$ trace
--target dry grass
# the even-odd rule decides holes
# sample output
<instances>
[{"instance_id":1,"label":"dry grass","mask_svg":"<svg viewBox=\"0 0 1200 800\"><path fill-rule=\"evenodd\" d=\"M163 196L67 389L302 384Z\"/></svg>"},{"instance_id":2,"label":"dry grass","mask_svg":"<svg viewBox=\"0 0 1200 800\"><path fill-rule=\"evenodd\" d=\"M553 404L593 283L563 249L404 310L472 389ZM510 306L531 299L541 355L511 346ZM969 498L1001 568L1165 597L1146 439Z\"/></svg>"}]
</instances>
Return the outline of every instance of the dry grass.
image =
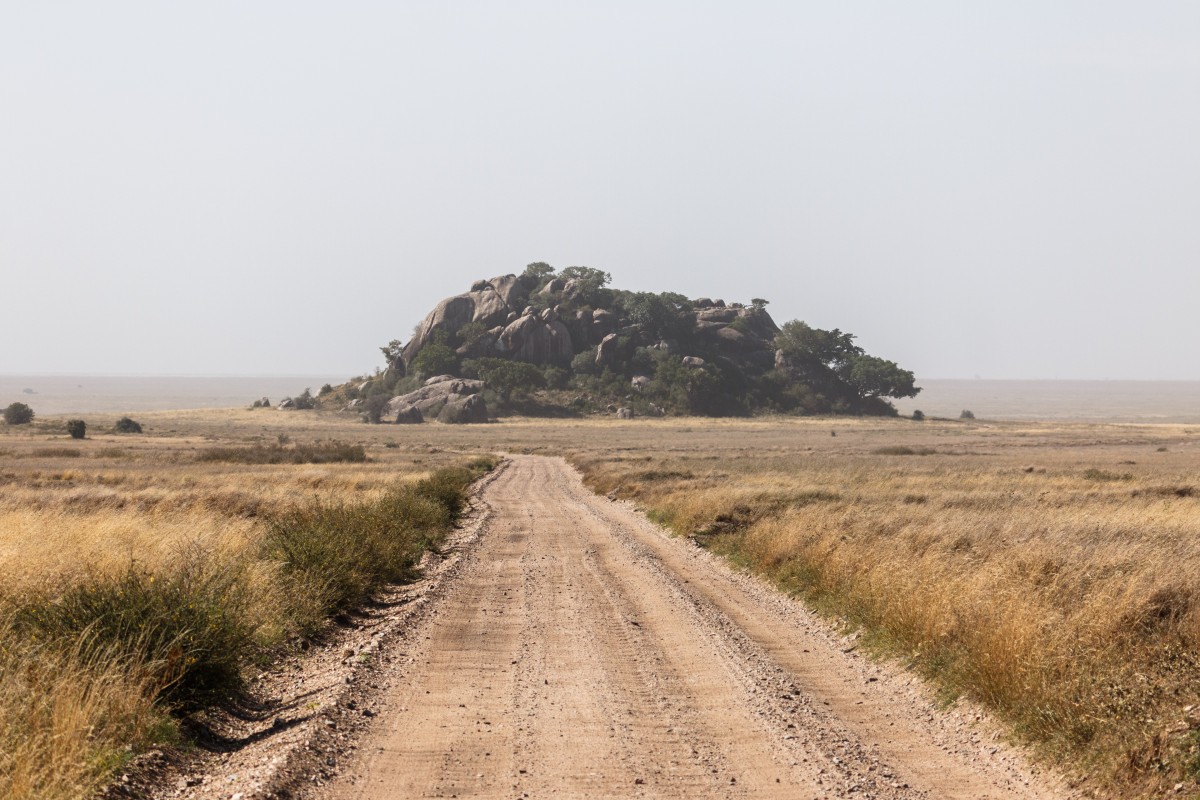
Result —
<instances>
[{"instance_id":1,"label":"dry grass","mask_svg":"<svg viewBox=\"0 0 1200 800\"><path fill-rule=\"evenodd\" d=\"M268 655L316 626L333 607L353 604L383 581L406 577L424 547L437 541L451 513L456 490L470 474L444 468L469 461L480 451L446 452L425 443L388 441L394 431L299 414L222 412L141 415L147 435L98 434L68 446L51 419L41 427L0 430L0 796L7 798L76 798L90 796L132 753L175 736L174 715L227 696L240 682L240 665ZM300 569L277 553L280 539L323 544ZM216 451L251 463L201 459ZM103 431L112 427L88 421L90 430ZM269 457L242 459L244 452ZM433 474L449 479L431 484Z\"/></svg>"},{"instance_id":2,"label":"dry grass","mask_svg":"<svg viewBox=\"0 0 1200 800\"><path fill-rule=\"evenodd\" d=\"M228 554L254 549L267 518L298 503L381 499L397 478L410 482L473 454L504 451L565 455L581 467L594 488L633 499L663 522L775 580L826 613L862 630L880 653L905 659L944 688L948 700L963 693L986 703L1021 736L1104 795L1127 797L1158 795L1182 781L1193 796L1200 763L1200 427L836 420L507 420L487 426L368 426L316 414L266 410L140 414L146 436L101 435L78 443L41 431L0 434L0 580L34 588L56 576L122 570L132 558L151 566L168 562L190 543ZM206 448L277 443L282 435L294 443L335 439L364 446L369 460L361 464L271 465L198 463L195 455ZM281 583L267 563L247 579L263 599ZM154 731L154 714L116 709L105 719L139 719L130 729ZM255 623L262 638L279 637L266 612ZM12 711L0 711L0 738L14 731ZM129 693L100 689L93 696L121 702ZM0 693L11 698L13 670L0 679ZM79 456L47 455L47 448L78 449ZM77 679L63 685L81 693L89 683ZM89 421L89 430L106 430L105 420Z\"/></svg>"},{"instance_id":3,"label":"dry grass","mask_svg":"<svg viewBox=\"0 0 1200 800\"><path fill-rule=\"evenodd\" d=\"M1190 491L1200 477L1200 438L1188 428L865 423L822 436L803 424L784 422L766 446L741 450L729 441L718 459L705 452L664 454L648 440L643 451L576 456L594 488L634 498L665 523L777 582L822 610L861 630L882 654L901 657L939 683L949 700L962 693L990 706L1025 739L1103 792L1126 796L1153 796L1182 782L1195 795L1200 759L1200 502Z\"/></svg>"}]
</instances>

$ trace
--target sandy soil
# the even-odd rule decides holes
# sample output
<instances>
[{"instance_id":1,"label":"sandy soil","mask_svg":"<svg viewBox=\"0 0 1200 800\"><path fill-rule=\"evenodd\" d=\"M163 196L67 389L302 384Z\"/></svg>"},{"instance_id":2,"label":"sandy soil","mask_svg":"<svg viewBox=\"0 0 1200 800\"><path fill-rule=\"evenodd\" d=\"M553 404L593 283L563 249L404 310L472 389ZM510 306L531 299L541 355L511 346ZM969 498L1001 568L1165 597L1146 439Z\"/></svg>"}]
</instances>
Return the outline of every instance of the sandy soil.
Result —
<instances>
[{"instance_id":1,"label":"sandy soil","mask_svg":"<svg viewBox=\"0 0 1200 800\"><path fill-rule=\"evenodd\" d=\"M938 711L926 689L907 673L860 658L851 640L839 636L796 603L684 541L670 538L633 509L591 494L565 461L516 455L481 496L490 513L439 590L430 594L429 610L379 647L393 652L377 660L376 695L334 698L335 711L322 728L340 730L332 745L303 745L315 755L290 772L300 780L263 782L264 793L315 795L332 800L426 797L818 797L1040 798L1069 796L1062 782L1035 773L1021 755L1005 745L988 719L969 708ZM340 722L368 704L371 716Z\"/></svg>"}]
</instances>

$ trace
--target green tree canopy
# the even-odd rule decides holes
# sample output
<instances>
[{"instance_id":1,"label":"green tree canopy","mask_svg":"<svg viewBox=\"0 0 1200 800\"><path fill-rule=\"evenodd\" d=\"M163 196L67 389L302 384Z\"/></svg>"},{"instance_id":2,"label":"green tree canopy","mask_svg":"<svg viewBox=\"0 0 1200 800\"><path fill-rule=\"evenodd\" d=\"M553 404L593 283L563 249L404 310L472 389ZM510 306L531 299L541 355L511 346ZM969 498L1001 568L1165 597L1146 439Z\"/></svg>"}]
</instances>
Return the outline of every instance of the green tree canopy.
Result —
<instances>
[{"instance_id":1,"label":"green tree canopy","mask_svg":"<svg viewBox=\"0 0 1200 800\"><path fill-rule=\"evenodd\" d=\"M3 416L6 423L10 425L18 425L31 423L35 415L32 409L27 404L19 402L14 402L4 409Z\"/></svg>"},{"instance_id":2,"label":"green tree canopy","mask_svg":"<svg viewBox=\"0 0 1200 800\"><path fill-rule=\"evenodd\" d=\"M543 371L533 364L497 358L481 358L472 362L475 372L504 403L510 402L514 396L528 395L534 389L544 386L545 378Z\"/></svg>"},{"instance_id":3,"label":"green tree canopy","mask_svg":"<svg viewBox=\"0 0 1200 800\"><path fill-rule=\"evenodd\" d=\"M852 357L863 355L864 351L854 343L855 335L842 332L838 329L826 330L811 327L803 321L794 320L784 324L775 338L775 346L790 360L800 366L823 365L836 371L848 363Z\"/></svg>"},{"instance_id":4,"label":"green tree canopy","mask_svg":"<svg viewBox=\"0 0 1200 800\"><path fill-rule=\"evenodd\" d=\"M527 265L521 276L524 279L533 284L540 284L554 276L555 272L554 268L546 262L534 262Z\"/></svg>"},{"instance_id":5,"label":"green tree canopy","mask_svg":"<svg viewBox=\"0 0 1200 800\"><path fill-rule=\"evenodd\" d=\"M845 380L862 400L881 397L904 398L914 397L922 390L914 385L914 372L902 369L894 362L868 355L856 355L851 358L845 371Z\"/></svg>"},{"instance_id":6,"label":"green tree canopy","mask_svg":"<svg viewBox=\"0 0 1200 800\"><path fill-rule=\"evenodd\" d=\"M411 364L411 371L422 378L426 378L442 374L457 374L459 367L459 360L454 348L450 346L448 333L440 329L434 331L430 339L421 349Z\"/></svg>"}]
</instances>

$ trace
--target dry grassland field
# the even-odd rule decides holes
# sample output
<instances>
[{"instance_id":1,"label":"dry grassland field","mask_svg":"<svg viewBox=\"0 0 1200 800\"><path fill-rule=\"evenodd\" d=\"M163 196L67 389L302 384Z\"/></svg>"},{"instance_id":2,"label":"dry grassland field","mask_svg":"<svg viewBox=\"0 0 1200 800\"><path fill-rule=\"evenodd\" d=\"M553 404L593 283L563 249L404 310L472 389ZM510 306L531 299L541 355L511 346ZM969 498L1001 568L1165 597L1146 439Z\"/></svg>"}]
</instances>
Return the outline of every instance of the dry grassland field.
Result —
<instances>
[{"instance_id":1,"label":"dry grassland field","mask_svg":"<svg viewBox=\"0 0 1200 800\"><path fill-rule=\"evenodd\" d=\"M1200 426L834 419L504 420L484 426L368 426L339 416L269 410L142 413L143 435L108 434L116 417L89 419L89 439L71 441L54 418L0 430L0 793L7 797L79 797L94 790L136 751L172 738L178 716L219 694L245 664L267 659L345 604L359 602L383 581L400 580L451 519L428 480L458 466L456 491L487 467L479 457L503 452L564 455L597 493L633 502L653 519L806 601L880 658L896 660L931 679L948 705L965 696L985 706L1040 757L1089 793L1108 797L1197 796L1200 751ZM298 528L398 512L413 534L385 573L347 578L354 586L336 592L322 581L319 565L303 575L284 570ZM278 453L334 441L351 457L358 445L365 460L298 464L211 460L215 448L247 448ZM172 615L180 600L197 616L167 621L175 639L129 647L121 614ZM237 643L237 661L223 662L209 651ZM102 606L102 625L78 624ZM187 639L204 625L212 640ZM192 658L211 673L187 673Z\"/></svg>"}]
</instances>

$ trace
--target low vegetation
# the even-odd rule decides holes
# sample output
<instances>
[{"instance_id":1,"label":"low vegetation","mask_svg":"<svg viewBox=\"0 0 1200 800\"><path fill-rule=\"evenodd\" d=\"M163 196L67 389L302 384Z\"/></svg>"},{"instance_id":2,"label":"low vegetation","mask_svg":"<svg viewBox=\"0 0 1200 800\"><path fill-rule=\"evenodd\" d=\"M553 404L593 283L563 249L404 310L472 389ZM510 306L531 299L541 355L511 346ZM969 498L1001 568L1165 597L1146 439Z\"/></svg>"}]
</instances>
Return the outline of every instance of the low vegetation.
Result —
<instances>
[{"instance_id":1,"label":"low vegetation","mask_svg":"<svg viewBox=\"0 0 1200 800\"><path fill-rule=\"evenodd\" d=\"M139 749L177 740L179 716L238 696L248 664L259 665L323 629L329 616L361 604L386 583L411 579L423 552L438 544L464 506L468 485L495 461L387 447L368 463L363 444L328 446L319 441L255 448L229 449L310 453L349 452L352 458L198 461L188 455L188 439L141 440L115 460L92 439L82 439L66 467L64 451L31 437L8 436L0 477L6 491L0 499L0 796L17 799L88 797ZM222 437L210 430L205 437L237 439L247 431L227 427Z\"/></svg>"},{"instance_id":2,"label":"low vegetation","mask_svg":"<svg viewBox=\"0 0 1200 800\"><path fill-rule=\"evenodd\" d=\"M252 446L212 447L200 452L197 456L198 461L252 464L300 464L359 463L367 461L366 452L362 445L336 441L330 441L286 446L282 443L258 444Z\"/></svg>"},{"instance_id":3,"label":"low vegetation","mask_svg":"<svg viewBox=\"0 0 1200 800\"><path fill-rule=\"evenodd\" d=\"M761 573L844 625L882 656L898 658L934 680L949 702L962 695L987 706L1079 781L1107 796L1148 797L1178 790L1180 796L1200 796L1200 541L1200 505L1190 491L1200 455L1200 440L1181 428L1137 429L957 429L957 424L928 423L919 431L844 429L837 438L785 428L760 450L727 440L719 450L673 448L643 433L638 447L576 456L594 490L633 499L660 521L745 568ZM953 457L918 440L953 440ZM1159 441L1166 440L1183 455L1168 459ZM890 456L913 454L925 458L896 460Z\"/></svg>"}]
</instances>

